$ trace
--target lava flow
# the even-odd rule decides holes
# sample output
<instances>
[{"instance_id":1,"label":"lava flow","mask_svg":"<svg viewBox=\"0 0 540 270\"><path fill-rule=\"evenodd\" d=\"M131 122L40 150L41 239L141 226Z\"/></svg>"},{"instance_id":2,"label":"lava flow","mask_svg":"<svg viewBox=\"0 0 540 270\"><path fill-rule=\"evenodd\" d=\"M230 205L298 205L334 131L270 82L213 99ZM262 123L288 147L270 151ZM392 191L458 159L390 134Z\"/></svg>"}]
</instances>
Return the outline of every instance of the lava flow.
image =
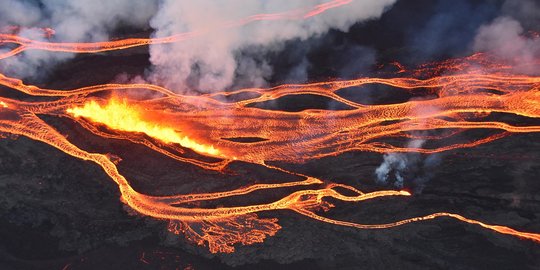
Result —
<instances>
[{"instance_id":1,"label":"lava flow","mask_svg":"<svg viewBox=\"0 0 540 270\"><path fill-rule=\"evenodd\" d=\"M300 20L310 18L318 15L328 10L340 7L350 3L354 0L334 0L312 7L302 8L278 13L253 15L236 21L223 22L215 26L160 38L134 38L111 41L88 43L59 43L40 41L30 39L19 36L15 34L0 34L0 44L15 44L17 47L5 53L0 53L0 59L4 59L18 54L29 49L36 49L60 52L83 53L95 53L129 48L154 44L163 44L183 41L216 31L228 29L245 25L255 22L260 21L291 20ZM43 29L44 36L49 38L54 35L54 30L48 28Z\"/></svg>"},{"instance_id":2,"label":"lava flow","mask_svg":"<svg viewBox=\"0 0 540 270\"><path fill-rule=\"evenodd\" d=\"M34 97L30 99L0 98L0 132L24 136L50 145L74 157L97 163L119 187L122 202L140 214L169 221L169 231L184 235L192 242L207 246L211 252L233 252L235 243L248 244L261 242L281 229L276 218L261 218L256 214L264 211L289 210L318 221L363 229L383 229L443 217L451 218L497 232L540 243L540 233L524 232L500 225L492 225L452 213L440 212L383 224L362 224L331 219L322 215L333 207L328 199L351 203L386 197L397 199L412 195L406 191L384 190L366 193L352 186L337 184L272 165L272 161L298 163L352 151L387 152L413 152L432 153L480 145L517 133L540 132L540 125L517 125L501 120L484 121L484 115L500 113L535 119L540 118L540 77L515 73L510 66L491 62L488 55L479 54L464 59L446 62L416 70L411 75L401 66L398 74L411 77L371 78L279 86L267 89L253 88L195 96L178 94L165 88L149 84L103 84L69 90L48 89L25 84L20 80L0 74L0 85ZM226 174L225 168L233 161L251 163L294 176L301 180L267 184L259 183L223 192L183 194L162 196L148 195L134 189L117 167L122 161L109 154L85 151L44 120L42 116L69 118L90 132L104 139L121 139L140 144L169 158ZM96 51L123 49L140 45L180 41L183 35L163 39L125 40L93 44L42 43L11 35L2 35L2 41L20 44L18 53L28 48L91 53ZM387 85L414 93L427 90L430 98L383 105L368 105L356 102L340 95L340 90L372 84ZM347 108L330 110L312 109L295 112L263 108L262 103L294 95L320 96L341 104ZM194 206L190 204L268 191L284 190L296 189L273 201L243 206L211 207ZM313 16L351 1L332 1L307 11L250 17L237 25L257 20ZM470 141L444 144L445 140L470 129L485 129L499 132ZM434 143L432 148L415 148L393 144L391 139L420 138ZM137 89L159 93L160 98L131 99L123 90ZM418 135L417 131L433 131L431 136ZM237 98L242 93L249 93L248 98ZM14 51L2 57L16 57ZM113 98L105 98L99 93L110 94Z\"/></svg>"},{"instance_id":3,"label":"lava flow","mask_svg":"<svg viewBox=\"0 0 540 270\"><path fill-rule=\"evenodd\" d=\"M107 105L102 107L94 101L87 103L82 108L70 108L66 112L76 117L85 117L95 122L104 124L113 129L130 132L142 132L151 137L157 138L166 143L176 143L183 147L192 149L200 153L215 156L219 156L220 152L212 146L204 145L198 143L185 136L181 136L177 131L170 127L164 127L148 121L143 120L140 112L142 109L129 104L112 99Z\"/></svg>"}]
</instances>

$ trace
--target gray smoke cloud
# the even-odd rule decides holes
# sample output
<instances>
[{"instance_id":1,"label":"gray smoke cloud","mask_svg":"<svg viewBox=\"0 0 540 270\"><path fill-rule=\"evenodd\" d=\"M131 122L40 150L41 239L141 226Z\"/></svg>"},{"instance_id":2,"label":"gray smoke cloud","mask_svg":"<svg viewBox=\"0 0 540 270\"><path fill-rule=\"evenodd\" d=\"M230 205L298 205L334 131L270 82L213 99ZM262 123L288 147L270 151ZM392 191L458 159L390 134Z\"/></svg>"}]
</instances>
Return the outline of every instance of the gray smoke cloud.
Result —
<instances>
[{"instance_id":1,"label":"gray smoke cloud","mask_svg":"<svg viewBox=\"0 0 540 270\"><path fill-rule=\"evenodd\" d=\"M231 87L248 87L264 86L274 74L274 67L263 55L284 50L286 41L304 42L311 38L325 34L331 29L346 31L355 23L380 17L380 15L397 0L355 0L344 6L332 9L308 19L268 21L256 22L250 24L212 32L189 40L167 45L152 45L149 49L152 66L146 74L146 80L180 91L195 89L204 91L221 90ZM279 13L310 8L331 1L327 0L293 1L285 0L263 1L239 0L226 1L218 0L185 1L167 0L91 0L71 1L49 0L0 0L0 28L8 26L21 26L22 30L18 34L24 37L42 41L65 42L92 42L109 40L116 29L127 26L139 29L150 27L156 29L152 37L161 37L209 28L218 28L226 22L233 22L257 14ZM0 67L6 75L27 78L44 76L57 63L73 58L75 54L29 50L0 62ZM308 70L312 64L304 54L284 79L297 82L308 80ZM55 30L55 35L48 40L39 28L49 27ZM11 49L5 46L0 48L0 53Z\"/></svg>"},{"instance_id":2,"label":"gray smoke cloud","mask_svg":"<svg viewBox=\"0 0 540 270\"><path fill-rule=\"evenodd\" d=\"M527 64L540 56L540 38L534 35L530 35L529 31L534 30L538 31L538 25L540 25L540 5L538 1L530 0L521 0L517 1L506 0L502 6L502 15L494 19L492 22L482 25L478 30L472 46L474 51L488 52L505 60L511 61L517 65L516 70L527 73L538 73Z\"/></svg>"},{"instance_id":3,"label":"gray smoke cloud","mask_svg":"<svg viewBox=\"0 0 540 270\"><path fill-rule=\"evenodd\" d=\"M439 165L441 161L440 155L436 154L431 154L427 155L414 152L407 152L403 153L397 152L392 152L384 155L382 164L375 170L376 182L385 185L392 185L400 189L405 187L413 189L415 193L420 193L424 189L427 182L432 179L435 174L435 167ZM404 148L413 149L421 149L427 141L421 136L434 135L427 131L413 131L409 132L418 138L409 140L406 144ZM436 107L432 106L424 106L412 112L420 121L415 123L417 127L421 127L426 124L424 119L440 110ZM402 124L407 126L407 121Z\"/></svg>"},{"instance_id":4,"label":"gray smoke cloud","mask_svg":"<svg viewBox=\"0 0 540 270\"><path fill-rule=\"evenodd\" d=\"M507 0L502 5L499 15L487 23L480 24L476 29L473 36L471 48L475 52L487 52L492 55L515 64L515 70L526 73L539 73L527 64L540 57L540 38L534 35L529 35L528 30L536 30L540 22L540 4L533 0ZM410 186L417 192L421 191L429 179L433 177L435 168L441 161L439 155L422 155L418 153L388 153L383 156L383 163L375 170L376 182L380 184L392 185L398 188ZM424 140L412 140L405 146L409 148L422 148L425 142ZM443 18L438 21L447 22L460 17L447 17L441 15L434 18ZM430 44L432 38L429 34L422 44ZM470 18L470 26L478 23L475 18ZM446 47L435 44L434 49L439 50ZM435 23L427 26L429 30L439 24ZM417 112L418 116L422 116L422 112ZM463 41L458 37L457 41Z\"/></svg>"},{"instance_id":5,"label":"gray smoke cloud","mask_svg":"<svg viewBox=\"0 0 540 270\"><path fill-rule=\"evenodd\" d=\"M408 187L413 188L416 193L420 193L423 189L428 181L434 176L435 168L440 162L440 156L435 154L429 155L426 156L418 153L388 153L383 156L383 161L379 167L375 170L376 180L377 183L385 185L392 185L397 188L401 188ZM406 147L411 148L421 148L424 144L426 140L411 140Z\"/></svg>"},{"instance_id":6,"label":"gray smoke cloud","mask_svg":"<svg viewBox=\"0 0 540 270\"><path fill-rule=\"evenodd\" d=\"M157 10L158 6L157 0L80 0L76 1L46 0L35 1L27 0L1 0L0 5L0 28L8 26L22 26L22 31L18 34L24 37L43 41L47 40L39 28L49 27L55 30L55 34L50 41L69 42L82 42L105 41L109 39L112 32L119 27L126 26L144 28ZM0 62L0 66L3 72L13 76L24 77L34 77L41 74L48 68L58 62L72 58L74 54L29 50L16 57L11 57ZM3 52L9 48L2 48Z\"/></svg>"},{"instance_id":7,"label":"gray smoke cloud","mask_svg":"<svg viewBox=\"0 0 540 270\"><path fill-rule=\"evenodd\" d=\"M314 36L325 34L330 28L345 31L356 22L378 17L396 0L382 0L378 1L356 0L345 6L331 10L317 16L304 20L288 20L257 22L240 27L218 31L187 41L165 45L152 45L150 49L151 61L154 67L150 70L149 77L152 81L166 86L177 91L193 88L204 91L222 90L233 86L238 76L245 78L251 86L263 86L274 71L265 59L255 59L249 54L243 54L242 50L255 47L262 51L278 51L283 49L283 42L294 39L302 41ZM185 1L163 0L158 12L151 22L152 27L156 30L154 36L159 37L218 26L224 22L238 20L255 14L283 12L300 8L312 7L329 1L315 0L296 1L284 0L263 1L241 0L226 1L213 0ZM309 62L305 61L290 76L303 77Z\"/></svg>"},{"instance_id":8,"label":"gray smoke cloud","mask_svg":"<svg viewBox=\"0 0 540 270\"><path fill-rule=\"evenodd\" d=\"M537 28L540 24L540 3L536 0L506 0L502 7L502 11L503 15L508 16L514 18L519 21L526 28Z\"/></svg>"},{"instance_id":9,"label":"gray smoke cloud","mask_svg":"<svg viewBox=\"0 0 540 270\"><path fill-rule=\"evenodd\" d=\"M525 32L523 27L520 22L510 17L503 16L496 19L489 24L481 26L474 41L473 47L474 51L489 52L503 59L517 63L517 69L523 72L531 73L536 71L531 69L527 64L540 56L540 38L524 36Z\"/></svg>"}]
</instances>

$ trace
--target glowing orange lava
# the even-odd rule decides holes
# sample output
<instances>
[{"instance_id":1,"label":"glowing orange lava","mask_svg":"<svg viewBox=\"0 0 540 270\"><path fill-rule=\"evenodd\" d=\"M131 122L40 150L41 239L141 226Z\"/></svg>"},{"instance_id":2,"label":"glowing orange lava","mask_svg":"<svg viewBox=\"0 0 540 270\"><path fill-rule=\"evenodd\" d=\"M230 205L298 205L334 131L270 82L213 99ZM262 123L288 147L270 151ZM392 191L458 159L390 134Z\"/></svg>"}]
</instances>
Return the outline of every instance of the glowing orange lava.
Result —
<instances>
[{"instance_id":1,"label":"glowing orange lava","mask_svg":"<svg viewBox=\"0 0 540 270\"><path fill-rule=\"evenodd\" d=\"M270 161L297 163L351 151L436 153L458 148L472 147L499 139L514 133L540 132L539 125L516 125L502 121L486 121L478 115L501 113L536 119L540 118L540 77L513 73L511 66L492 63L486 55L478 54L459 61L446 61L432 67L426 66L414 71L412 76L399 64L399 74L410 77L378 78L361 78L353 80L283 85L267 89L253 88L195 96L177 94L167 89L152 84L103 84L69 90L48 89L24 84L21 80L0 74L0 85L35 97L31 102L0 96L0 132L24 136L50 145L74 157L98 164L119 187L122 202L140 214L169 221L169 230L181 234L194 243L207 246L211 252L234 252L234 244L258 244L281 229L276 218L260 218L256 214L263 211L289 210L322 222L362 229L383 229L443 217L451 218L500 233L540 242L540 233L518 231L502 225L491 225L453 213L441 212L383 224L361 224L322 217L323 212L332 208L328 198L351 203L386 197L398 199L412 195L406 191L384 190L366 193L351 186L333 183L271 165ZM104 139L110 138L127 140L147 147L177 161L190 163L209 170L222 171L234 160L251 163L297 177L302 180L267 184L259 183L227 191L159 196L146 195L134 189L117 168L118 160L108 153L93 153L80 148L42 119L42 115L66 117ZM160 39L133 39L96 43L53 43L33 41L10 34L0 35L0 42L21 45L0 58L10 57L29 48L46 50L88 53L129 48L135 46L179 41L203 33L198 31ZM366 105L342 97L339 91L351 87L370 84L383 84L410 91L428 91L431 98L384 105ZM327 110L315 109L292 112L260 108L254 105L292 95L310 95L324 97L347 106L346 109ZM185 204L213 200L294 187L296 189L273 201L250 205L207 208ZM239 22L231 23L227 27L237 26L259 20L296 19L313 16L352 1L332 1L307 10L298 10L277 14L256 15ZM448 130L445 134L436 133L421 138L437 144L432 148L414 148L392 144L388 139L411 139L413 131ZM163 97L143 100L108 98L93 94L104 92L119 96L127 89L138 89L160 93ZM444 144L445 139L470 129L491 129L499 132L467 142ZM251 93L250 97L226 102L217 97L230 96L240 93ZM200 157L187 154L186 148L194 150ZM35 101L39 97L49 97L44 101ZM208 161L207 156L220 161Z\"/></svg>"},{"instance_id":2,"label":"glowing orange lava","mask_svg":"<svg viewBox=\"0 0 540 270\"><path fill-rule=\"evenodd\" d=\"M141 132L146 134L151 137L158 139L166 143L176 143L183 147L189 148L200 153L215 156L220 156L220 152L212 146L197 143L188 137L180 135L180 132L170 127L162 126L158 124L149 122L144 120L141 114L144 114L144 110L140 107L130 106L125 101L121 102L115 99L111 99L106 105L102 106L93 100L87 103L82 107L67 108L67 112L75 117L84 117L89 119L94 122L103 124L113 129L122 131L133 132Z\"/></svg>"},{"instance_id":3,"label":"glowing orange lava","mask_svg":"<svg viewBox=\"0 0 540 270\"><path fill-rule=\"evenodd\" d=\"M200 29L189 32L183 33L161 38L133 38L120 40L89 43L73 43L75 42L62 43L46 42L33 40L19 36L15 34L0 34L0 44L15 44L19 46L7 52L0 54L0 59L4 59L15 55L29 49L36 49L59 52L86 53L93 53L124 49L153 44L163 44L183 41L212 32L241 26L259 21L288 20L293 20L306 19L320 14L330 9L337 8L349 4L353 0L334 0L316 6L307 8L287 11L279 13L267 14L259 14L247 17L236 21L224 22L218 25L204 29ZM54 34L54 30L46 27L44 30L48 38Z\"/></svg>"}]
</instances>

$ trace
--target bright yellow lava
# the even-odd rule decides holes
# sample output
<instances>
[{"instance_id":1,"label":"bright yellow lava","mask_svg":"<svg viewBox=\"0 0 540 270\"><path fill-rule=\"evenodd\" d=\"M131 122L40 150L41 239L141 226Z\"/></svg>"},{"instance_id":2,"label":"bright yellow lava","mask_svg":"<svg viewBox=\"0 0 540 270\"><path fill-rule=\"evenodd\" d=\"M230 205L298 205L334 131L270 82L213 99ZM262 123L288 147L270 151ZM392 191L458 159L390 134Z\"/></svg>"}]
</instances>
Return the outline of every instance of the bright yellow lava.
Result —
<instances>
[{"instance_id":1,"label":"bright yellow lava","mask_svg":"<svg viewBox=\"0 0 540 270\"><path fill-rule=\"evenodd\" d=\"M116 99L112 99L105 105L101 105L95 101L86 102L82 107L69 108L66 112L76 117L84 117L94 122L100 123L105 125L112 129L121 131L132 132L140 132L166 143L177 143L184 147L189 148L197 152L214 156L220 156L220 151L212 146L198 143L186 136L181 136L173 128L145 121L141 117L140 108L129 105L125 102Z\"/></svg>"},{"instance_id":2,"label":"bright yellow lava","mask_svg":"<svg viewBox=\"0 0 540 270\"><path fill-rule=\"evenodd\" d=\"M5 102L1 101L0 102L0 107L7 108L8 106Z\"/></svg>"}]
</instances>

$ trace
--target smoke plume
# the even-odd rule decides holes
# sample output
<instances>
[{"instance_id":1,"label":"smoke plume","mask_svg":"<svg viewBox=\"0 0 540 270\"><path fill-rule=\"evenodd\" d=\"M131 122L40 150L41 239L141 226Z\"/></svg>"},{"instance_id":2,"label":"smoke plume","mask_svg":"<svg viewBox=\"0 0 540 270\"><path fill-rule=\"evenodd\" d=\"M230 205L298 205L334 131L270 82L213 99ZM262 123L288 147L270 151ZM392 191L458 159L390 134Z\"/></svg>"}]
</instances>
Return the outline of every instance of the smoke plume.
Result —
<instances>
[{"instance_id":1,"label":"smoke plume","mask_svg":"<svg viewBox=\"0 0 540 270\"><path fill-rule=\"evenodd\" d=\"M179 91L192 88L207 92L217 89L222 90L238 84L246 84L246 79L251 86L263 86L274 70L265 59L255 59L242 51L250 49L269 52L282 50L285 40L303 40L326 33L330 28L345 31L356 22L378 17L396 0L386 0L376 1L358 0L307 19L254 22L248 25L215 32L186 41L167 45L153 45L150 49L151 61L153 65L149 77L155 82ZM255 14L284 12L301 8L312 7L329 1L316 0L302 1L279 0L269 1L235 0L231 1L208 0L194 1L185 1L163 0L158 12L151 22L151 26L156 30L154 37L161 37L218 26L224 22L235 21ZM309 62L305 62L291 75L302 77ZM243 78L243 82L236 82L237 77Z\"/></svg>"},{"instance_id":2,"label":"smoke plume","mask_svg":"<svg viewBox=\"0 0 540 270\"><path fill-rule=\"evenodd\" d=\"M142 29L148 26L148 21L157 11L157 0L90 0L72 1L50 0L29 1L15 0L2 0L0 4L0 30L10 26L19 26L23 28L18 35L36 40L46 41L41 28L52 28L56 32L49 40L59 42L82 42L105 41L109 39L111 33L120 27L131 27ZM55 63L72 58L74 54L29 50L16 57L5 59L0 62L2 71L12 76L25 77L35 77L43 74L46 70L51 68Z\"/></svg>"},{"instance_id":3,"label":"smoke plume","mask_svg":"<svg viewBox=\"0 0 540 270\"><path fill-rule=\"evenodd\" d=\"M432 154L426 155L415 152L400 153L392 152L384 155L382 164L375 170L376 182L380 184L388 185L392 185L398 188L402 188L406 187L411 189L418 193L422 192L427 182L434 176L435 168L440 162L440 156L437 154ZM419 130L409 132L418 139L412 139L407 142L406 148L411 149L421 149L426 142L422 137L428 135L433 135L426 131L418 131L427 123L422 120L416 123L416 127L420 128ZM424 119L440 110L434 106L424 106L412 112L418 119ZM403 122L404 127L409 125L407 121Z\"/></svg>"},{"instance_id":4,"label":"smoke plume","mask_svg":"<svg viewBox=\"0 0 540 270\"><path fill-rule=\"evenodd\" d=\"M540 56L540 38L536 37L528 37L524 36L525 32L520 22L510 17L503 16L496 19L492 22L479 28L478 32L473 45L475 51L489 52L505 60L511 61L517 64L516 69L528 73L538 72L531 69L527 64Z\"/></svg>"},{"instance_id":5,"label":"smoke plume","mask_svg":"<svg viewBox=\"0 0 540 270\"><path fill-rule=\"evenodd\" d=\"M537 28L540 24L540 3L535 0L506 0L502 6L502 14L505 16L511 17L517 20L526 28Z\"/></svg>"},{"instance_id":6,"label":"smoke plume","mask_svg":"<svg viewBox=\"0 0 540 270\"><path fill-rule=\"evenodd\" d=\"M385 185L392 185L399 189L406 187L411 188L417 193L421 192L425 186L425 185L434 175L434 169L440 162L440 157L434 154L426 156L419 153L388 153L383 156L383 161L379 167L375 170L376 180L377 183ZM425 142L424 140L412 140L406 146L410 148L421 148Z\"/></svg>"}]
</instances>

